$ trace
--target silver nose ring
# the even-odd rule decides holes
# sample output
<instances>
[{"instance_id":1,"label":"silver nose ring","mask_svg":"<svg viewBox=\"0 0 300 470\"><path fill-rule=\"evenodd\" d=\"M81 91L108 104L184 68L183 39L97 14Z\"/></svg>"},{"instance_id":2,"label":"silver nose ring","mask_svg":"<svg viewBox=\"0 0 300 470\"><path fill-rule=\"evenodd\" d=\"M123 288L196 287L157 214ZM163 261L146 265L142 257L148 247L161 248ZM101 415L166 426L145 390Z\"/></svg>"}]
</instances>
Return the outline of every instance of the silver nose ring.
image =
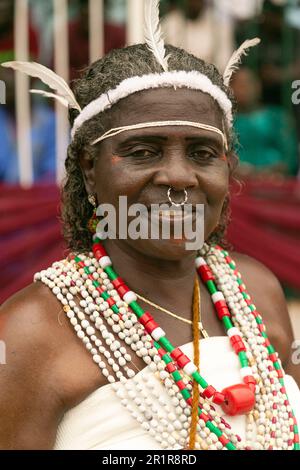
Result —
<instances>
[{"instance_id":1,"label":"silver nose ring","mask_svg":"<svg viewBox=\"0 0 300 470\"><path fill-rule=\"evenodd\" d=\"M183 206L186 202L187 202L188 198L187 190L185 189L183 190L184 194L184 200L182 202L178 203L179 202L174 202L171 197L171 192L173 188L171 187L169 187L167 194L168 199L171 204L177 207ZM176 192L179 192L177 191L173 190Z\"/></svg>"}]
</instances>

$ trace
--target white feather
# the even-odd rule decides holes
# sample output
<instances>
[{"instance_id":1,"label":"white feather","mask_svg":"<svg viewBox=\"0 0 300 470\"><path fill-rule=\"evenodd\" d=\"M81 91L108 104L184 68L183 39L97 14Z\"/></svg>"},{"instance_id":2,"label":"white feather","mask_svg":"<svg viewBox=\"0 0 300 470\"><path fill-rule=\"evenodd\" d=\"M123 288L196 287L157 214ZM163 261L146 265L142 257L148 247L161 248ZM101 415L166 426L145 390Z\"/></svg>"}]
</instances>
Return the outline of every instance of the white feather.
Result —
<instances>
[{"instance_id":1,"label":"white feather","mask_svg":"<svg viewBox=\"0 0 300 470\"><path fill-rule=\"evenodd\" d=\"M159 64L160 64L165 72L169 71L168 70L168 60L169 56L166 56L165 46L159 21L159 0L146 0L144 14L145 14L144 29L145 42L150 50L154 55Z\"/></svg>"},{"instance_id":2,"label":"white feather","mask_svg":"<svg viewBox=\"0 0 300 470\"><path fill-rule=\"evenodd\" d=\"M254 38L254 39L247 40L243 42L239 48L233 53L225 69L223 76L223 80L225 85L228 86L230 82L231 78L233 74L238 68L238 67L241 62L242 56L247 54L248 49L255 46L261 42L262 41L258 38Z\"/></svg>"},{"instance_id":3,"label":"white feather","mask_svg":"<svg viewBox=\"0 0 300 470\"><path fill-rule=\"evenodd\" d=\"M50 92L46 92L45 90L38 90L32 89L31 88L30 93L39 94L45 97L52 98L53 98L59 101L63 106L68 107L69 104L67 100L61 96L55 94Z\"/></svg>"},{"instance_id":4,"label":"white feather","mask_svg":"<svg viewBox=\"0 0 300 470\"><path fill-rule=\"evenodd\" d=\"M40 64L34 62L14 61L9 62L5 62L1 64L4 67L11 68L18 71L22 72L32 77L37 77L44 83L57 92L56 99L63 98L67 104L71 107L81 111L80 105L78 103L72 91L64 79L58 75L50 69Z\"/></svg>"}]
</instances>

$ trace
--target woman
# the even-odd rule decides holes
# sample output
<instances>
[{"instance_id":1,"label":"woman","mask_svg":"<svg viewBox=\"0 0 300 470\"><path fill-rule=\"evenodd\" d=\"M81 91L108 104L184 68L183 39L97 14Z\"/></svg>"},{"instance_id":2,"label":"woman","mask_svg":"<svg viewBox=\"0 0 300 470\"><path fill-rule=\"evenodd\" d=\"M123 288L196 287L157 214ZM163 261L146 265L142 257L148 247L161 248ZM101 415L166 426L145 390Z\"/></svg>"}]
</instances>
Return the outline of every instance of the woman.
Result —
<instances>
[{"instance_id":1,"label":"woman","mask_svg":"<svg viewBox=\"0 0 300 470\"><path fill-rule=\"evenodd\" d=\"M236 165L231 134L231 94L227 84L233 67L228 68L225 82L216 69L182 50L161 44L157 49L151 42L113 51L89 67L81 79L75 82L74 95L67 91L73 136L66 162L67 177L63 189L63 216L65 235L72 251L68 257L35 276L35 282L6 302L1 311L2 338L7 344L7 364L1 368L0 405L1 414L0 447L6 449L181 449L295 449L299 448L296 418L299 414L299 391L293 378L283 374L278 358L271 345L278 351L286 372L299 380L299 370L291 363L289 350L293 341L290 322L281 289L273 274L253 259L237 253L230 255L215 245L222 243L228 220L229 179ZM140 203L149 208L151 204L167 203L171 206L200 203L205 205L204 234L205 243L200 252L187 250L184 239L101 239L91 233L97 222L94 205L107 202L118 208L120 194L127 197L129 204ZM268 333L267 337L258 311L262 312ZM248 296L238 271L246 285L256 308ZM203 325L198 329L199 311ZM203 336L199 352L199 333ZM195 257L198 275L195 281Z\"/></svg>"}]
</instances>

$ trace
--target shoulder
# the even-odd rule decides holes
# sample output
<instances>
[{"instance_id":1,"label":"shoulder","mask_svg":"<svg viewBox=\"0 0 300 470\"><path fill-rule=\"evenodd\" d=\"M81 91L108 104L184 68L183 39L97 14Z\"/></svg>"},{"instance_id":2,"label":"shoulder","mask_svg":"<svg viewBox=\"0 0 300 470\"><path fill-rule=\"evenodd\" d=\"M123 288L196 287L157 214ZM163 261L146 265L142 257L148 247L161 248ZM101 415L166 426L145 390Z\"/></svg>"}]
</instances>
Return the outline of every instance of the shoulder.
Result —
<instances>
[{"instance_id":1,"label":"shoulder","mask_svg":"<svg viewBox=\"0 0 300 470\"><path fill-rule=\"evenodd\" d=\"M55 438L56 428L65 405L59 394L55 377L55 366L59 352L58 343L61 339L60 326L60 308L58 302L48 288L40 283L35 283L20 291L3 304L0 310L0 338L2 347L0 364L0 413L1 417L0 448L51 448ZM37 434L36 429L42 430Z\"/></svg>"},{"instance_id":2,"label":"shoulder","mask_svg":"<svg viewBox=\"0 0 300 470\"><path fill-rule=\"evenodd\" d=\"M283 364L288 361L291 345L293 341L293 334L290 319L284 294L282 288L278 279L273 272L262 263L251 257L241 253L231 251L230 255L235 262L243 280L246 286L247 291L261 316L265 324L268 336L276 351L278 352Z\"/></svg>"}]
</instances>

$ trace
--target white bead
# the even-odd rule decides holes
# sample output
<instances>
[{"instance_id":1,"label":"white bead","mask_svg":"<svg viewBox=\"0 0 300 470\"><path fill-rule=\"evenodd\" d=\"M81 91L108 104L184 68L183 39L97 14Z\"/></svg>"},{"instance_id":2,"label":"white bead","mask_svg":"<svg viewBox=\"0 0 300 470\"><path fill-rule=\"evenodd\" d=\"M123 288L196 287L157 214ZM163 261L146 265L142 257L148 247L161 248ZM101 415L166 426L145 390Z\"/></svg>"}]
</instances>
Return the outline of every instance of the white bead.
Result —
<instances>
[{"instance_id":1,"label":"white bead","mask_svg":"<svg viewBox=\"0 0 300 470\"><path fill-rule=\"evenodd\" d=\"M183 369L186 374L190 376L197 371L197 368L191 361L185 365Z\"/></svg>"},{"instance_id":2,"label":"white bead","mask_svg":"<svg viewBox=\"0 0 300 470\"><path fill-rule=\"evenodd\" d=\"M103 270L104 269L107 267L112 265L112 264L111 260L109 256L104 256L99 259L99 264Z\"/></svg>"},{"instance_id":3,"label":"white bead","mask_svg":"<svg viewBox=\"0 0 300 470\"><path fill-rule=\"evenodd\" d=\"M125 303L130 304L132 302L137 300L137 297L134 292L130 291L129 291L125 293L123 297L124 302L127 302Z\"/></svg>"},{"instance_id":4,"label":"white bead","mask_svg":"<svg viewBox=\"0 0 300 470\"><path fill-rule=\"evenodd\" d=\"M165 333L163 329L159 327L158 327L154 329L151 334L152 338L156 341L159 341L161 338L165 336Z\"/></svg>"},{"instance_id":5,"label":"white bead","mask_svg":"<svg viewBox=\"0 0 300 470\"><path fill-rule=\"evenodd\" d=\"M215 293L211 295L211 296L213 303L215 303L219 301L224 301L225 299L225 298L222 292L219 291Z\"/></svg>"},{"instance_id":6,"label":"white bead","mask_svg":"<svg viewBox=\"0 0 300 470\"><path fill-rule=\"evenodd\" d=\"M232 338L230 337L237 335L241 337L242 337L242 333L241 332L238 328L234 327L233 327L227 330L227 332L228 337Z\"/></svg>"},{"instance_id":7,"label":"white bead","mask_svg":"<svg viewBox=\"0 0 300 470\"><path fill-rule=\"evenodd\" d=\"M195 261L195 265L197 269L201 266L207 265L206 260L205 262L204 258L200 257L196 257Z\"/></svg>"}]
</instances>

